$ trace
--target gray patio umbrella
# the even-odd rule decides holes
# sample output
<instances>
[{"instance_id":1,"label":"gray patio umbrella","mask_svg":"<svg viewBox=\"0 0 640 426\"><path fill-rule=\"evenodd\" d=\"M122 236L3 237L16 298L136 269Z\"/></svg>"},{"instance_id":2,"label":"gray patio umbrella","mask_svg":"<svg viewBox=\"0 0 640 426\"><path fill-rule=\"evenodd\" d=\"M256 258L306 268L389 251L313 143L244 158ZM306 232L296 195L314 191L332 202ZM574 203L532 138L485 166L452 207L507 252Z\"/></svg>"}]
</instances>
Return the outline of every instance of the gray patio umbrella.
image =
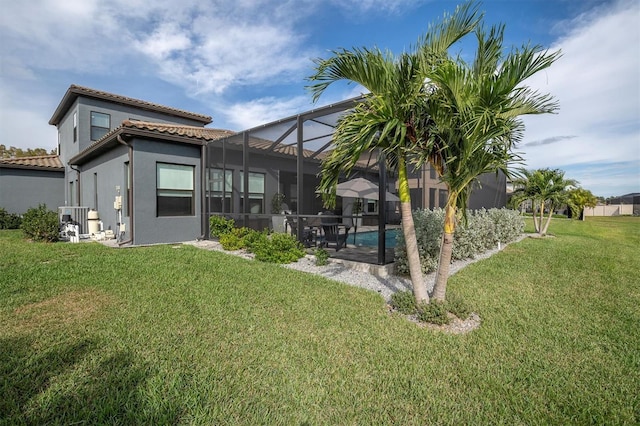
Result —
<instances>
[{"instance_id":1,"label":"gray patio umbrella","mask_svg":"<svg viewBox=\"0 0 640 426\"><path fill-rule=\"evenodd\" d=\"M343 197L362 199L379 200L379 187L374 183L363 178L356 178L336 185L336 195ZM386 191L385 197L387 202L396 202L401 200L398 197ZM357 231L357 219L354 222L354 245Z\"/></svg>"},{"instance_id":2,"label":"gray patio umbrella","mask_svg":"<svg viewBox=\"0 0 640 426\"><path fill-rule=\"evenodd\" d=\"M375 200L379 200L379 187L375 184L363 178L357 178L343 182L337 185L336 190L336 195L343 197L361 198ZM386 201L392 202L401 201L398 197L386 191Z\"/></svg>"}]
</instances>

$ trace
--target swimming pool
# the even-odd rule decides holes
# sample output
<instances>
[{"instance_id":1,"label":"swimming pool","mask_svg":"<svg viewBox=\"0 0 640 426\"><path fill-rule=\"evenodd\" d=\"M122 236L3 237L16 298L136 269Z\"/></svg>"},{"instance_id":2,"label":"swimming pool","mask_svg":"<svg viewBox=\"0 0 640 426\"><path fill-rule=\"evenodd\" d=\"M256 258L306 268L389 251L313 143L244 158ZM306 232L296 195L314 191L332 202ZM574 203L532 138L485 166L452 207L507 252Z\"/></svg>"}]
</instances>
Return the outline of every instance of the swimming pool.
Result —
<instances>
[{"instance_id":1,"label":"swimming pool","mask_svg":"<svg viewBox=\"0 0 640 426\"><path fill-rule=\"evenodd\" d=\"M355 245L358 246L377 247L378 243L378 231L368 231L366 232L360 232L356 233L355 241ZM386 248L395 248L396 244L396 239L399 229L388 229L385 233L385 242ZM349 235L348 240L348 244L353 244L354 240L353 235Z\"/></svg>"}]
</instances>

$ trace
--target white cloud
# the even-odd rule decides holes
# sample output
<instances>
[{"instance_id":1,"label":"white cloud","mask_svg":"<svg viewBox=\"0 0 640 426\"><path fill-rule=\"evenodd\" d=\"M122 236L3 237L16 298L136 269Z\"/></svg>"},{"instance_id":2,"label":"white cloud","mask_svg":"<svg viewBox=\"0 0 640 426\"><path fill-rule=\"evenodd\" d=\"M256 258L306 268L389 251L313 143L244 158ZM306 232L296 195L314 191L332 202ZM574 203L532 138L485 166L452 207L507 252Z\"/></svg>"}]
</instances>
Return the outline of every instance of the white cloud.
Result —
<instances>
[{"instance_id":1,"label":"white cloud","mask_svg":"<svg viewBox=\"0 0 640 426\"><path fill-rule=\"evenodd\" d=\"M568 23L569 31L552 46L552 50L562 48L563 56L547 70L533 77L528 84L544 93L550 93L560 102L560 109L557 115L548 115L524 118L527 128L524 142L519 148L524 151L528 168L552 167L566 170L576 165L640 162L640 54L639 50L640 42L640 5L636 2L622 1L607 9L599 8ZM634 176L630 169L631 174L613 175L606 180L615 194L615 187L628 187L629 180L638 184L638 170ZM586 188L586 182L595 182L585 172L575 169L576 176L567 176L580 180ZM543 144L537 142L557 140L557 143Z\"/></svg>"},{"instance_id":2,"label":"white cloud","mask_svg":"<svg viewBox=\"0 0 640 426\"><path fill-rule=\"evenodd\" d=\"M13 146L21 148L44 148L50 151L57 147L56 128L47 124L50 117L42 106L48 104L48 99L41 94L30 92L26 93L18 91L13 88L0 84L0 142L8 147ZM24 96L28 97L28 102L23 101ZM36 123L43 125L34 125Z\"/></svg>"},{"instance_id":3,"label":"white cloud","mask_svg":"<svg viewBox=\"0 0 640 426\"><path fill-rule=\"evenodd\" d=\"M333 0L332 3L348 11L359 13L369 13L373 12L384 13L396 13L407 9L421 2L418 0Z\"/></svg>"},{"instance_id":4,"label":"white cloud","mask_svg":"<svg viewBox=\"0 0 640 426\"><path fill-rule=\"evenodd\" d=\"M136 48L152 58L156 60L166 60L174 52L188 50L191 46L191 41L187 35L183 33L176 23L162 23L155 31L143 40L139 41L135 43Z\"/></svg>"},{"instance_id":5,"label":"white cloud","mask_svg":"<svg viewBox=\"0 0 640 426\"><path fill-rule=\"evenodd\" d=\"M305 96L300 96L284 100L272 97L269 97L252 100L248 102L236 103L224 109L226 121L235 125L238 130L248 129L263 124L272 122L287 117L294 115L309 108L309 98Z\"/></svg>"}]
</instances>

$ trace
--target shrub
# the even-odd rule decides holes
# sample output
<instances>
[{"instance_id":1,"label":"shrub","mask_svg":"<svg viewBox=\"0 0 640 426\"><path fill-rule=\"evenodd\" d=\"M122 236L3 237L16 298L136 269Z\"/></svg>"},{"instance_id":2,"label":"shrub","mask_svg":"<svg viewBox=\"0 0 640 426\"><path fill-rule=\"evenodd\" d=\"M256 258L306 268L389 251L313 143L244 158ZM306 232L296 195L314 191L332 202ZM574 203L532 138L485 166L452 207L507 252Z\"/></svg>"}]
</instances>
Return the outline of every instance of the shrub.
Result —
<instances>
[{"instance_id":1,"label":"shrub","mask_svg":"<svg viewBox=\"0 0 640 426\"><path fill-rule=\"evenodd\" d=\"M438 209L430 210L428 209L418 209L413 212L413 216L416 235L421 262L422 273L426 273L436 270L440 248L440 241L442 237L444 220L444 209ZM401 274L408 274L409 270L406 251L406 246L403 233L399 233L395 251L395 256L396 270Z\"/></svg>"},{"instance_id":2,"label":"shrub","mask_svg":"<svg viewBox=\"0 0 640 426\"><path fill-rule=\"evenodd\" d=\"M254 242L250 249L254 253L256 260L273 263L290 263L296 261L305 255L302 245L295 237L288 234L280 233L275 233L261 238Z\"/></svg>"},{"instance_id":3,"label":"shrub","mask_svg":"<svg viewBox=\"0 0 640 426\"><path fill-rule=\"evenodd\" d=\"M452 260L459 260L474 257L496 246L498 242L506 243L514 240L523 233L524 221L517 211L503 209L467 211L467 224L460 221L456 227L452 255ZM423 274L437 270L441 241L443 232L444 214L444 209L420 209L413 212L417 240ZM396 270L401 274L408 274L409 272L404 236L400 233L395 251Z\"/></svg>"},{"instance_id":4,"label":"shrub","mask_svg":"<svg viewBox=\"0 0 640 426\"><path fill-rule=\"evenodd\" d=\"M314 253L316 260L315 262L316 266L323 266L328 264L329 252L325 249L321 247L319 247L315 249Z\"/></svg>"},{"instance_id":5,"label":"shrub","mask_svg":"<svg viewBox=\"0 0 640 426\"><path fill-rule=\"evenodd\" d=\"M454 294L449 293L446 298L446 309L457 317L463 320L468 319L472 311L470 307L461 297Z\"/></svg>"},{"instance_id":6,"label":"shrub","mask_svg":"<svg viewBox=\"0 0 640 426\"><path fill-rule=\"evenodd\" d=\"M391 306L399 312L408 315L416 313L416 304L415 297L412 291L401 291L394 293L391 297Z\"/></svg>"},{"instance_id":7,"label":"shrub","mask_svg":"<svg viewBox=\"0 0 640 426\"><path fill-rule=\"evenodd\" d=\"M20 216L14 213L8 213L4 208L0 208L0 229L19 229L22 221Z\"/></svg>"},{"instance_id":8,"label":"shrub","mask_svg":"<svg viewBox=\"0 0 640 426\"><path fill-rule=\"evenodd\" d=\"M460 222L456 228L454 238L454 245L452 255L452 259L457 260L471 258L497 245L495 223L489 216L486 209L481 209L467 213L467 223Z\"/></svg>"},{"instance_id":9,"label":"shrub","mask_svg":"<svg viewBox=\"0 0 640 426\"><path fill-rule=\"evenodd\" d=\"M451 320L448 315L447 307L446 303L436 301L432 301L428 304L421 304L418 308L418 312L417 316L420 321L440 325L449 324Z\"/></svg>"},{"instance_id":10,"label":"shrub","mask_svg":"<svg viewBox=\"0 0 640 426\"><path fill-rule=\"evenodd\" d=\"M210 232L212 237L219 238L221 235L229 233L233 229L235 223L233 219L228 219L222 216L211 216L209 220L210 226Z\"/></svg>"},{"instance_id":11,"label":"shrub","mask_svg":"<svg viewBox=\"0 0 640 426\"><path fill-rule=\"evenodd\" d=\"M524 220L518 211L504 208L499 209L491 209L487 212L496 225L495 229L497 242L506 243L513 241L523 234L525 224Z\"/></svg>"},{"instance_id":12,"label":"shrub","mask_svg":"<svg viewBox=\"0 0 640 426\"><path fill-rule=\"evenodd\" d=\"M30 208L23 216L21 227L27 238L29 238L35 241L43 241L54 242L58 240L59 236L59 222L58 215L56 212L48 210L45 204L41 204L36 208Z\"/></svg>"},{"instance_id":13,"label":"shrub","mask_svg":"<svg viewBox=\"0 0 640 426\"><path fill-rule=\"evenodd\" d=\"M238 250L250 247L249 241L252 241L252 234L259 234L258 232L246 227L241 227L237 228L233 228L228 232L222 233L219 237L219 241L223 248L231 251Z\"/></svg>"}]
</instances>

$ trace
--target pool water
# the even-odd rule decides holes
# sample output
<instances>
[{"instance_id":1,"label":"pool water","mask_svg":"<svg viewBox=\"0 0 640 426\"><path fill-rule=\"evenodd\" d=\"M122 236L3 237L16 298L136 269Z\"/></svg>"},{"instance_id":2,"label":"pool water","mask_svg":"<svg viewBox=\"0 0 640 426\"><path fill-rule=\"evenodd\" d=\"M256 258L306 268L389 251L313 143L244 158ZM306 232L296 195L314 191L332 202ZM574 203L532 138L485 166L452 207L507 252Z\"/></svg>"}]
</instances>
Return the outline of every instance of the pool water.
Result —
<instances>
[{"instance_id":1,"label":"pool water","mask_svg":"<svg viewBox=\"0 0 640 426\"><path fill-rule=\"evenodd\" d=\"M365 232L357 232L355 239L355 245L358 246L377 247L378 243L378 231L369 231ZM396 244L396 239L399 229L391 229L385 231L385 242L386 248L395 248ZM347 243L352 245L354 241L353 235L350 234Z\"/></svg>"}]
</instances>

